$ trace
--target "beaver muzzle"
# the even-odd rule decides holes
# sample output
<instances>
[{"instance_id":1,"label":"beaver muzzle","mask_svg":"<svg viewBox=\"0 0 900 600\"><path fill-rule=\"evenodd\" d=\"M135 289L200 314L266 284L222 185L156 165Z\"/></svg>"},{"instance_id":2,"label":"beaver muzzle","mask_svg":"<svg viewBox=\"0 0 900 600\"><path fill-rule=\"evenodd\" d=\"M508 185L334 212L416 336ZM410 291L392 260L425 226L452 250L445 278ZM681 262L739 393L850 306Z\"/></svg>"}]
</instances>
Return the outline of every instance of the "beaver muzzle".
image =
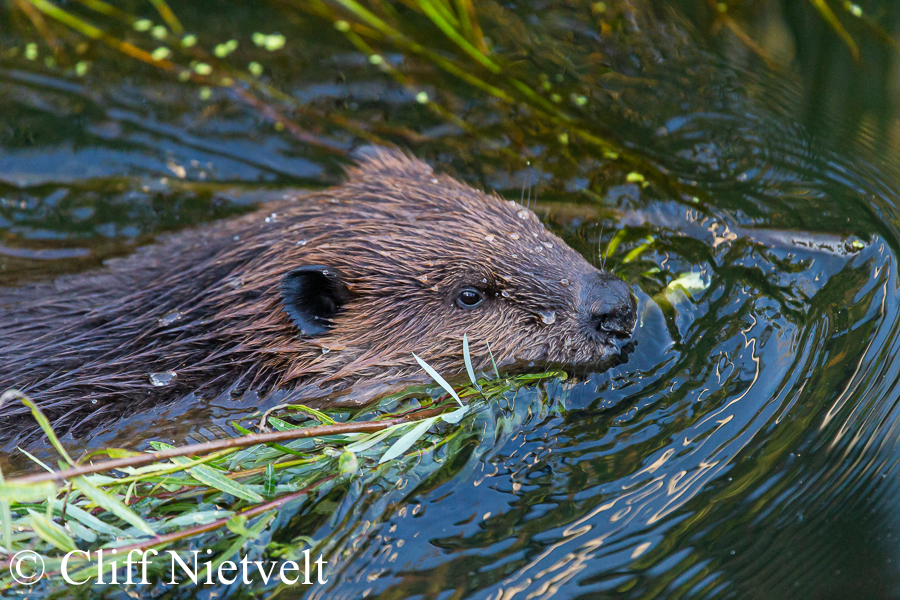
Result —
<instances>
[{"instance_id":1,"label":"beaver muzzle","mask_svg":"<svg viewBox=\"0 0 900 600\"><path fill-rule=\"evenodd\" d=\"M586 322L586 326L592 334L599 334L603 338L627 339L632 335L636 320L636 300L629 286L619 278L606 273L598 273L585 279L581 293L581 313Z\"/></svg>"}]
</instances>

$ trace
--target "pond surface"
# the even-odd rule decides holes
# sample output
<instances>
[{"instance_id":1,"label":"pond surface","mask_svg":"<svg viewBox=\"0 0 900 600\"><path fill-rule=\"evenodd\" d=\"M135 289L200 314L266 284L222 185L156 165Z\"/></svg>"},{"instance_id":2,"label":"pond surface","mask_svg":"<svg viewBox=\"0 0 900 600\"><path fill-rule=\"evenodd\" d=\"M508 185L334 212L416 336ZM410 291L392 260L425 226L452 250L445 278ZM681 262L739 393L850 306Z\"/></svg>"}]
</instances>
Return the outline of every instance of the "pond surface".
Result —
<instances>
[{"instance_id":1,"label":"pond surface","mask_svg":"<svg viewBox=\"0 0 900 600\"><path fill-rule=\"evenodd\" d=\"M400 83L324 19L285 4L192 2L175 10L203 48L236 38L238 49L215 63L217 68L262 65L261 80L287 97L257 91L254 102L229 87L204 87L92 45L65 65L25 26L11 18L0 34L0 286L88 269L152 240L154 235L243 212L288 188L321 187L339 182L349 149L374 138L406 147L444 172L518 200L525 185L545 223L585 256L626 279L640 298L638 331L625 361L604 373L581 373L509 394L506 405L479 415L455 455L445 449L282 510L253 551L304 536L317 540L332 564L327 585L282 591L303 598L487 598L886 598L900 595L900 367L897 178L893 106L861 92L884 83L893 59L870 55L868 75L838 65L813 86L803 57L774 70L740 42L708 36L708 16L682 4L528 2L480 7L481 27L510 71L575 117L561 124L524 102L508 103L386 43L376 56L403 72ZM186 408L183 404L117 427L125 431L154 427L169 440L213 435L239 407ZM790 30L813 13L756 25L776 41L812 35ZM285 35L285 47L269 50L252 42L252 32ZM217 588L218 598L270 595L272 589ZM158 596L194 598L194 589L154 589ZM841 56L842 41L828 38L826 57ZM592 144L581 130L606 141ZM132 5L152 18L152 7Z\"/></svg>"}]
</instances>

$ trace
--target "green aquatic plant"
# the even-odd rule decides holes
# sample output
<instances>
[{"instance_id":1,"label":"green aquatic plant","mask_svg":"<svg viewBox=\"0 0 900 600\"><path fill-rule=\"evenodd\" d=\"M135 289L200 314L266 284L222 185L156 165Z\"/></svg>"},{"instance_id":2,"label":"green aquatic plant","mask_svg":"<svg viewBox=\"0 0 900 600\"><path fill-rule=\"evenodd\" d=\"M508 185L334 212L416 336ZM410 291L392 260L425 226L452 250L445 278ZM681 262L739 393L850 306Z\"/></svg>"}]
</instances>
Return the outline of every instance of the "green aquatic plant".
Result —
<instances>
[{"instance_id":1,"label":"green aquatic plant","mask_svg":"<svg viewBox=\"0 0 900 600\"><path fill-rule=\"evenodd\" d=\"M504 378L476 378L464 336L464 361L471 382L457 391L424 361L418 361L445 393L434 396L403 393L364 410L323 412L298 404L288 404L246 418L245 423L260 417L261 433L252 433L243 423L232 423L237 436L177 447L151 440L148 452L113 449L95 450L76 460L66 450L37 406L25 395L12 389L3 394L0 403L18 401L27 406L61 458L56 469L24 451L44 472L4 480L0 473L0 573L0 590L19 585L9 576L10 556L26 549L38 553L49 577L60 572L65 554L77 550L66 565L70 577L80 581L98 576L96 560L99 551L116 549L120 557L133 550L167 549L182 553L200 543L215 550L214 567L232 556L266 529L278 509L290 502L305 500L314 514L318 502L328 505L334 492L361 478L370 484L385 478L389 489L394 478L428 456L444 451L443 462L452 463L454 454L467 446L460 439L479 435L470 417L483 412L512 390L548 379L565 379L565 373L551 372ZM270 542L266 551L273 556L295 556L310 548L320 553L317 541L301 535L292 546ZM150 572L159 573L165 561L158 557ZM314 533L318 521L311 517L309 535Z\"/></svg>"}]
</instances>

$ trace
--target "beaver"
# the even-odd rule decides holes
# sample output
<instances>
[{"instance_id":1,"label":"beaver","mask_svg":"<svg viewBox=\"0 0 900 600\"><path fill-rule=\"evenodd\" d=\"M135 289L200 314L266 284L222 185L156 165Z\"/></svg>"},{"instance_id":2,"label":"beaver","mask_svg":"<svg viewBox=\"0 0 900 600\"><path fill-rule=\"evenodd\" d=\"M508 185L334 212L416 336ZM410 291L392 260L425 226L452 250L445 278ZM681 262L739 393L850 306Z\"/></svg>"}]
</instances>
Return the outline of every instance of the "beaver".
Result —
<instances>
[{"instance_id":1,"label":"beaver","mask_svg":"<svg viewBox=\"0 0 900 600\"><path fill-rule=\"evenodd\" d=\"M636 300L623 280L597 269L543 226L533 211L520 204L471 188L397 149L368 148L340 187L271 203L255 213L164 237L128 257L111 260L100 270L18 288L0 289L0 391L15 387L33 397L59 432L75 431L90 422L193 393L199 395L290 389L310 405L321 407L357 405L402 385L427 380L413 352L445 376L463 372L462 339L468 333L476 368L491 366L485 344L489 344L498 365L529 364L596 365L617 354L635 327ZM23 433L24 406L0 406L0 432L13 441Z\"/></svg>"}]
</instances>

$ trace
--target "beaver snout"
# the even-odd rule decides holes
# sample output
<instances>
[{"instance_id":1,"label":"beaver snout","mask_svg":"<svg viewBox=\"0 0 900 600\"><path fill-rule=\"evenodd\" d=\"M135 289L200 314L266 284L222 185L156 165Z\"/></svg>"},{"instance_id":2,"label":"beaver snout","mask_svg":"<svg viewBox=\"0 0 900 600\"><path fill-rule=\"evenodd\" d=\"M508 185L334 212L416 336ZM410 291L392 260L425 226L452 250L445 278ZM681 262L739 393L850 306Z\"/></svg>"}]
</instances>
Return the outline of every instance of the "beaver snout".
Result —
<instances>
[{"instance_id":1,"label":"beaver snout","mask_svg":"<svg viewBox=\"0 0 900 600\"><path fill-rule=\"evenodd\" d=\"M599 273L587 278L582 287L581 300L582 306L581 311L587 318L587 325L591 331L621 339L626 339L630 337L634 329L636 318L636 301L629 286L619 278L605 273Z\"/></svg>"}]
</instances>

